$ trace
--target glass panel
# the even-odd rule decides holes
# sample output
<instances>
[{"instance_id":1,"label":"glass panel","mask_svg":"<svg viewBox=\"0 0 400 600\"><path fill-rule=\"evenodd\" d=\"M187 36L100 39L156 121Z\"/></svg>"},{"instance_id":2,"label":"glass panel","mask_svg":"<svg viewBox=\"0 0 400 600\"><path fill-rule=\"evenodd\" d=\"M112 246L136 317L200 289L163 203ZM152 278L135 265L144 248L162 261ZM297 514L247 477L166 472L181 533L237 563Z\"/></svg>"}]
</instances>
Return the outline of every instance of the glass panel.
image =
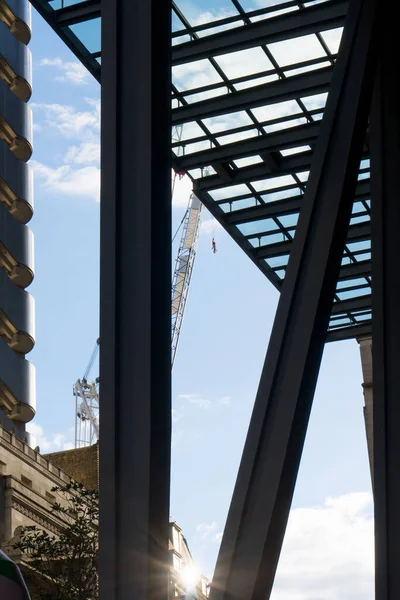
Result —
<instances>
[{"instance_id":1,"label":"glass panel","mask_svg":"<svg viewBox=\"0 0 400 600\"><path fill-rule=\"evenodd\" d=\"M89 51L91 53L97 52L101 50L101 19L97 18L86 22L76 24L71 26L70 29L80 40Z\"/></svg>"},{"instance_id":2,"label":"glass panel","mask_svg":"<svg viewBox=\"0 0 400 600\"><path fill-rule=\"evenodd\" d=\"M297 214L279 216L279 219L280 223L285 227L292 227L297 225L298 217L299 219L299 213L295 213Z\"/></svg>"},{"instance_id":3,"label":"glass panel","mask_svg":"<svg viewBox=\"0 0 400 600\"><path fill-rule=\"evenodd\" d=\"M273 219L262 219L262 220L251 222L241 224L237 226L240 232L244 235L250 235L263 232L275 230L277 229L277 225Z\"/></svg>"},{"instance_id":4,"label":"glass panel","mask_svg":"<svg viewBox=\"0 0 400 600\"><path fill-rule=\"evenodd\" d=\"M271 268L285 266L288 264L289 258L289 254L288 254L277 257L272 257L268 259L265 259L265 261Z\"/></svg>"},{"instance_id":5,"label":"glass panel","mask_svg":"<svg viewBox=\"0 0 400 600\"><path fill-rule=\"evenodd\" d=\"M50 4L54 10L55 10L80 3L81 3L81 0L50 0Z\"/></svg>"},{"instance_id":6,"label":"glass panel","mask_svg":"<svg viewBox=\"0 0 400 600\"><path fill-rule=\"evenodd\" d=\"M267 45L274 56L281 65L287 65L319 57L326 55L325 51L315 35L311 34L293 39L286 40Z\"/></svg>"},{"instance_id":7,"label":"glass panel","mask_svg":"<svg viewBox=\"0 0 400 600\"><path fill-rule=\"evenodd\" d=\"M331 30L322 32L321 35L327 45L329 49L332 54L337 54L338 52L341 39L343 31L343 27Z\"/></svg>"},{"instance_id":8,"label":"glass panel","mask_svg":"<svg viewBox=\"0 0 400 600\"><path fill-rule=\"evenodd\" d=\"M341 300L345 300L357 297L368 295L372 292L370 287L366 287L364 288L355 290L351 290L342 292L338 292L337 294L340 299Z\"/></svg>"},{"instance_id":9,"label":"glass panel","mask_svg":"<svg viewBox=\"0 0 400 600\"><path fill-rule=\"evenodd\" d=\"M340 289L365 284L366 282L365 278L356 278L354 279L353 279L338 281L337 285L337 289Z\"/></svg>"},{"instance_id":10,"label":"glass panel","mask_svg":"<svg viewBox=\"0 0 400 600\"><path fill-rule=\"evenodd\" d=\"M231 79L249 75L269 70L273 68L273 65L267 57L265 53L260 47L256 47L232 53L217 57L216 61L222 68L225 74Z\"/></svg>"}]
</instances>

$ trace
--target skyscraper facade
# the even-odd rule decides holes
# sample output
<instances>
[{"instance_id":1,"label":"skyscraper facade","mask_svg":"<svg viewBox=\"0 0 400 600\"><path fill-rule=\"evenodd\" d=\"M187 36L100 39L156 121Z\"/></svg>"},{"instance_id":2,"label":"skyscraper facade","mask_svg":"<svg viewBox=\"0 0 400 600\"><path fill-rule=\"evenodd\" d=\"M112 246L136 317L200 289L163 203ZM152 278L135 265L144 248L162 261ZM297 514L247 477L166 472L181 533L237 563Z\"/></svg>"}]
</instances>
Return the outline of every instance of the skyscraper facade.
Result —
<instances>
[{"instance_id":1,"label":"skyscraper facade","mask_svg":"<svg viewBox=\"0 0 400 600\"><path fill-rule=\"evenodd\" d=\"M27 163L32 155L32 115L28 104L31 94L31 55L27 46L31 36L31 12L28 0L0 0L0 424L7 429L15 432L17 438L29 441L25 426L35 415L35 371L33 366L25 357L34 347L35 329L34 300L26 289L32 282L34 274L33 235L27 224L33 216L33 179L31 170Z\"/></svg>"}]
</instances>

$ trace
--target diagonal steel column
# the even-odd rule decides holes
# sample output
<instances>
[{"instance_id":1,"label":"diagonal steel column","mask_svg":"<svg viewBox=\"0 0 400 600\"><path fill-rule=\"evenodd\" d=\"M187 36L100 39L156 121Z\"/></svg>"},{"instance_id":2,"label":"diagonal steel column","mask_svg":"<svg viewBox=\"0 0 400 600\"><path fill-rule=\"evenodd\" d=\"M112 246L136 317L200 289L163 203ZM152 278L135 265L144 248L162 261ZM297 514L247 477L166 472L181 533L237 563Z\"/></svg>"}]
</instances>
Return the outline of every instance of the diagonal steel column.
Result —
<instances>
[{"instance_id":1,"label":"diagonal steel column","mask_svg":"<svg viewBox=\"0 0 400 600\"><path fill-rule=\"evenodd\" d=\"M168 600L168 559L169 488L171 411L170 402L171 236L170 215L170 4L152 0L102 0L102 145L100 331L101 430L100 443L100 548L99 567L101 600Z\"/></svg>"},{"instance_id":2,"label":"diagonal steel column","mask_svg":"<svg viewBox=\"0 0 400 600\"><path fill-rule=\"evenodd\" d=\"M211 594L211 600L256 600L269 598L279 557L289 512L323 350L325 337L356 187L357 173L364 140L376 66L376 38L379 8L377 0L351 0L342 42L310 176L271 337L218 559Z\"/></svg>"},{"instance_id":3,"label":"diagonal steel column","mask_svg":"<svg viewBox=\"0 0 400 600\"><path fill-rule=\"evenodd\" d=\"M398 183L400 156L399 78L396 62L396 48L397 30L388 17L381 45L381 59L371 112L371 208L372 230L372 301L373 429L376 575L376 600L398 600L400 596L400 572L398 566L400 551L400 440L399 434L400 412L398 375L400 359L400 315L399 311L400 285L399 257L400 253L400 209Z\"/></svg>"}]
</instances>

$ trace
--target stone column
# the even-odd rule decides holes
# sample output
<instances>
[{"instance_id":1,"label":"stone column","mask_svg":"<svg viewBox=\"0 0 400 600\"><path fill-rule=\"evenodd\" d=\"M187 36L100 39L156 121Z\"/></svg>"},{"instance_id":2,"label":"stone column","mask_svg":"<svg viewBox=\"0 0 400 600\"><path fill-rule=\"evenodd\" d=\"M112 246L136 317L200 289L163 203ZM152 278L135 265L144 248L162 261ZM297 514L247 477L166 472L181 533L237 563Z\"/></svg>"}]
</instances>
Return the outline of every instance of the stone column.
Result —
<instances>
[{"instance_id":1,"label":"stone column","mask_svg":"<svg viewBox=\"0 0 400 600\"><path fill-rule=\"evenodd\" d=\"M364 408L364 415L370 467L372 485L373 487L373 405L373 396L372 373L372 336L360 338L359 337L358 342L360 346L360 351L363 376L363 389L365 405Z\"/></svg>"}]
</instances>

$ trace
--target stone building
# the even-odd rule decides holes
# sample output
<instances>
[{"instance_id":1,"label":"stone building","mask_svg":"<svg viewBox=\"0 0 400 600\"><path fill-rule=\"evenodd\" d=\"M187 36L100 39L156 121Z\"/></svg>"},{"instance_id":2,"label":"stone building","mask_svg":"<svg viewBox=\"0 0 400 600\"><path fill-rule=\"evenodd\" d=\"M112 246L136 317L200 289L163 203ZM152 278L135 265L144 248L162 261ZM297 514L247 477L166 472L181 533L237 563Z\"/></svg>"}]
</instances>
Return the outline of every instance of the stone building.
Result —
<instances>
[{"instance_id":1,"label":"stone building","mask_svg":"<svg viewBox=\"0 0 400 600\"><path fill-rule=\"evenodd\" d=\"M358 339L360 350L363 378L364 408L364 414L368 451L370 467L372 486L373 486L373 432L373 391L372 368L372 336L367 336Z\"/></svg>"},{"instance_id":2,"label":"stone building","mask_svg":"<svg viewBox=\"0 0 400 600\"><path fill-rule=\"evenodd\" d=\"M51 490L55 486L62 486L74 479L89 489L98 489L98 468L99 460L98 443L88 447L41 455L37 449L33 450L26 442L21 440L12 432L0 425L0 546L21 568L32 596L32 600L40 599L40 587L44 584L32 572L23 555L13 547L19 538L20 527L28 525L35 525L53 534L57 534L62 524L51 512L51 506L57 499ZM181 529L176 523L171 523L169 544L171 565L170 596L171 600L195 592L197 600L204 600L208 595L208 580L197 571Z\"/></svg>"},{"instance_id":3,"label":"stone building","mask_svg":"<svg viewBox=\"0 0 400 600\"><path fill-rule=\"evenodd\" d=\"M197 570L192 557L186 540L178 523L171 522L169 544L171 566L170 593L171 599L195 593L197 600L204 600L209 595L209 580ZM94 445L45 455L44 458L50 461L50 463L59 468L90 489L98 490L99 480L99 451L98 442Z\"/></svg>"},{"instance_id":4,"label":"stone building","mask_svg":"<svg viewBox=\"0 0 400 600\"><path fill-rule=\"evenodd\" d=\"M61 469L29 446L27 442L21 440L12 432L0 425L0 547L20 566L32 595L32 600L40 597L39 590L42 582L38 580L19 551L15 550L14 545L19 538L20 527L28 525L35 525L44 529L50 534L57 534L60 529L61 523L51 512L51 506L56 500L56 495L51 491L54 486L62 486L70 482L71 478Z\"/></svg>"}]
</instances>

